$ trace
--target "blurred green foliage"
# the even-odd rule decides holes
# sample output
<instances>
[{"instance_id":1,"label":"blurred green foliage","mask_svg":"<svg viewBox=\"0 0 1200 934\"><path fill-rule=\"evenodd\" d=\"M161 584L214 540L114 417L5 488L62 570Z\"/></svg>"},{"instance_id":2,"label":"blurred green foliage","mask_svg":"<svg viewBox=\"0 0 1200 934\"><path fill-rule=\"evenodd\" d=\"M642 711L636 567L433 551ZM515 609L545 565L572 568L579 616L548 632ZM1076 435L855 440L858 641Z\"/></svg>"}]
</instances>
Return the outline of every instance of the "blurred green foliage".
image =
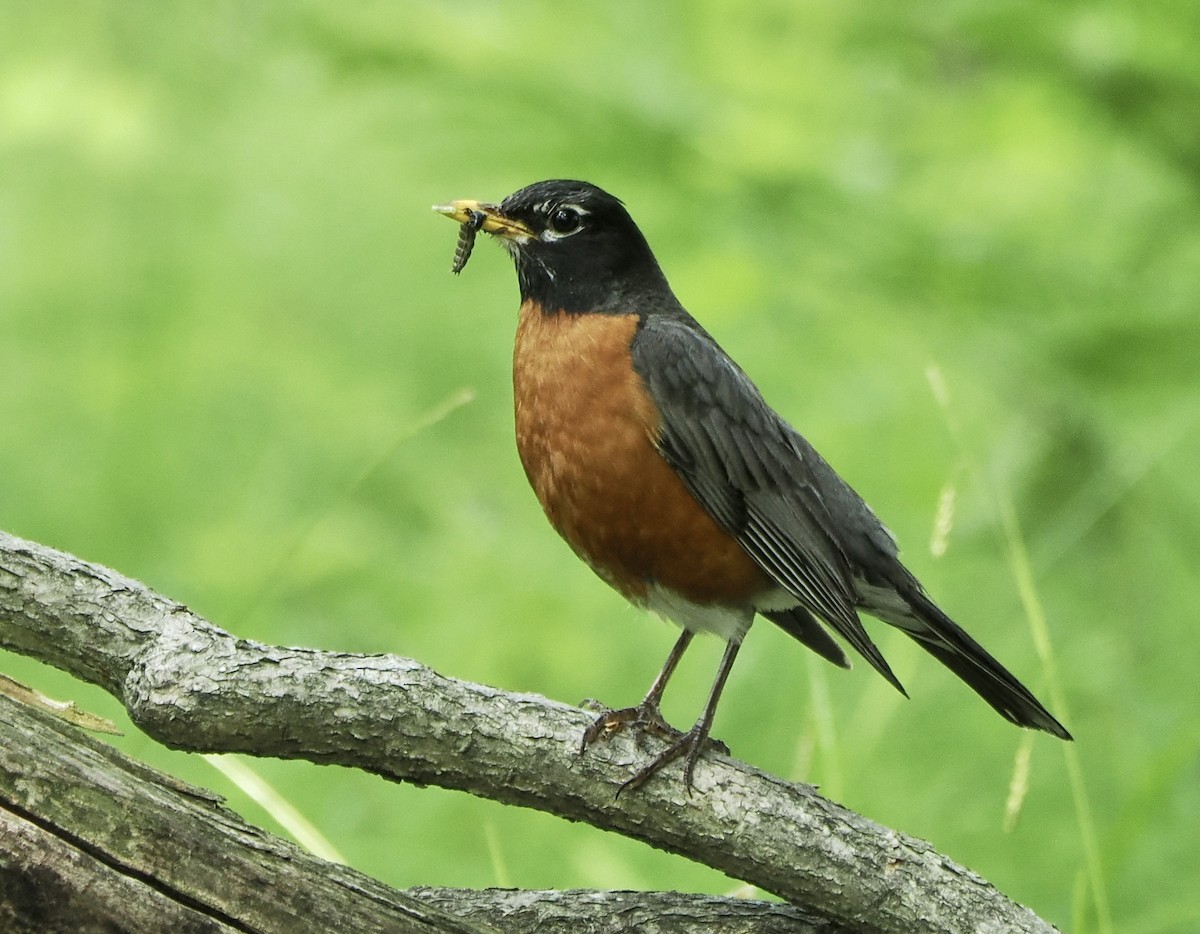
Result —
<instances>
[{"instance_id":1,"label":"blurred green foliage","mask_svg":"<svg viewBox=\"0 0 1200 934\"><path fill-rule=\"evenodd\" d=\"M715 728L740 757L778 773L819 783L836 800L937 845L1064 928L1176 932L1200 928L1200 702L1194 653L1200 543L1200 287L1200 56L1192 2L866 4L764 2L580 3L26 3L0 1L0 527L115 567L250 639L410 655L448 674L567 700L633 701L644 690L674 637L595 581L545 525L512 451L508 363L517 287L504 255L482 243L461 280L448 275L456 232L428 206L453 197L496 199L539 177L586 177L625 198L683 300L898 533L910 563L947 609L1044 697L1050 689L1018 593L997 504L1013 501L1044 608L1093 823L1079 816L1060 743L1034 736L1029 791L1014 831L1001 830L1019 734L899 634L872 627L913 697L905 703L863 665L848 674L824 667L780 633L758 626L736 667ZM395 884L641 887L728 891L727 878L609 834L454 794L299 763L253 763L359 867ZM254 821L270 820L199 758L165 751L133 731L120 744L142 758L228 795ZM708 640L688 661L667 700L667 714L683 724L698 711L720 647ZM121 721L115 702L54 672L4 654L6 672ZM956 508L946 556L929 550L937 501L951 487ZM429 414L465 387L476 398L430 426ZM1089 829L1102 867L1098 892L1085 868ZM926 379L932 366L949 391L943 409Z\"/></svg>"}]
</instances>

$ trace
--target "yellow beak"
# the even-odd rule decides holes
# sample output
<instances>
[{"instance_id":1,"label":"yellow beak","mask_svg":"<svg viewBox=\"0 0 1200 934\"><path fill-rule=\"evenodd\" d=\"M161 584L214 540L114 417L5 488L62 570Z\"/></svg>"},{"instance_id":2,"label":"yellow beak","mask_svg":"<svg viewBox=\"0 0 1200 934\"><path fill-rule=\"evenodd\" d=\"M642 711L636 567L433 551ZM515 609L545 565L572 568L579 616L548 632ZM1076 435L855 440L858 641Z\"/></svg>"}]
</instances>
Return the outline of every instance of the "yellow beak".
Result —
<instances>
[{"instance_id":1,"label":"yellow beak","mask_svg":"<svg viewBox=\"0 0 1200 934\"><path fill-rule=\"evenodd\" d=\"M488 233L514 240L536 239L534 233L523 223L506 217L500 213L498 205L471 200L457 200L446 204L433 206L433 210L461 224L475 222L478 229Z\"/></svg>"}]
</instances>

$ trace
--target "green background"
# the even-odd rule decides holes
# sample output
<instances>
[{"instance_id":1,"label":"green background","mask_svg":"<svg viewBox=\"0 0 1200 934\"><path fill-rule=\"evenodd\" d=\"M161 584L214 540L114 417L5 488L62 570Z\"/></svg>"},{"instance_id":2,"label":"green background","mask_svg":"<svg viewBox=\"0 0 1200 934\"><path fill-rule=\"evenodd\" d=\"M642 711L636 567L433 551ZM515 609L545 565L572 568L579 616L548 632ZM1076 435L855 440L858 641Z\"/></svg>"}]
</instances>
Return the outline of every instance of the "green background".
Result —
<instances>
[{"instance_id":1,"label":"green background","mask_svg":"<svg viewBox=\"0 0 1200 934\"><path fill-rule=\"evenodd\" d=\"M506 256L484 241L461 279L448 275L456 230L428 206L454 197L497 199L540 177L586 177L624 198L684 302L897 532L910 564L945 608L1026 681L1075 732L1075 747L1013 729L898 632L870 626L913 698L905 703L864 665L840 673L766 625L756 626L735 669L714 730L742 758L784 776L818 782L833 799L932 843L1065 929L1158 932L1200 928L1200 708L1195 643L1200 537L1200 287L1200 32L1194 2L874 4L765 2L589 3L2 3L0 7L0 528L120 569L248 639L411 656L449 675L566 700L634 701L645 690L675 635L597 582L546 526L512 450L509 369L517 287ZM731 879L610 834L456 794L303 763L251 762L358 867L396 885L667 888L729 892ZM274 823L199 757L167 752L132 730L119 745L171 772L224 793L255 822ZM24 659L0 655L0 670L125 723L112 699ZM704 639L667 696L666 715L685 724L698 712L721 647ZM1031 753L1028 792L1015 827L1005 829L1004 806L1020 752ZM944 556L930 549L940 499L955 505ZM1030 601L1044 609L1053 664L1039 654ZM431 421L465 387L475 400ZM1022 542L1033 574L1022 592Z\"/></svg>"}]
</instances>

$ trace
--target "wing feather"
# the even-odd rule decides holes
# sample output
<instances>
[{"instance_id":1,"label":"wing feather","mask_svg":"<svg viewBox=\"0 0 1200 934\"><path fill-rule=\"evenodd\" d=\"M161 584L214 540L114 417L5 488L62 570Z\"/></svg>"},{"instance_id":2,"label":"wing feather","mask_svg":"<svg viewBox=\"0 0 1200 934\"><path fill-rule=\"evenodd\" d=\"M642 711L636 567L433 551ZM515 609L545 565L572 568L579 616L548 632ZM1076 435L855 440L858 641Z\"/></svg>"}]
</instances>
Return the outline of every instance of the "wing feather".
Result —
<instances>
[{"instance_id":1,"label":"wing feather","mask_svg":"<svg viewBox=\"0 0 1200 934\"><path fill-rule=\"evenodd\" d=\"M835 476L806 441L772 411L748 378L694 320L680 317L655 316L644 321L632 345L633 361L661 416L657 446L697 500L775 582L844 637L875 668L894 685L901 686L859 620L852 566L842 547L840 531L833 521L821 487ZM830 492L858 500L842 483Z\"/></svg>"}]
</instances>

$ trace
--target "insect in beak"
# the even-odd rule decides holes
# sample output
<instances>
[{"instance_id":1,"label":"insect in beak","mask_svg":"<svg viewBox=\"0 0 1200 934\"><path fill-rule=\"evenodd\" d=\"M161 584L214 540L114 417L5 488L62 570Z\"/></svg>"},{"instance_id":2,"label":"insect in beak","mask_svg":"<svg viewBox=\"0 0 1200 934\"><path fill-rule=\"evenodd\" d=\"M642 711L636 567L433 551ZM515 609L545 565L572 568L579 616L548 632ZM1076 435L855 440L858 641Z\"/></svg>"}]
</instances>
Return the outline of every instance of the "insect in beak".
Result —
<instances>
[{"instance_id":1,"label":"insect in beak","mask_svg":"<svg viewBox=\"0 0 1200 934\"><path fill-rule=\"evenodd\" d=\"M468 212L468 219L462 222L451 271L456 275L462 271L471 256L477 232L482 227L487 215L480 211L473 210Z\"/></svg>"}]
</instances>

